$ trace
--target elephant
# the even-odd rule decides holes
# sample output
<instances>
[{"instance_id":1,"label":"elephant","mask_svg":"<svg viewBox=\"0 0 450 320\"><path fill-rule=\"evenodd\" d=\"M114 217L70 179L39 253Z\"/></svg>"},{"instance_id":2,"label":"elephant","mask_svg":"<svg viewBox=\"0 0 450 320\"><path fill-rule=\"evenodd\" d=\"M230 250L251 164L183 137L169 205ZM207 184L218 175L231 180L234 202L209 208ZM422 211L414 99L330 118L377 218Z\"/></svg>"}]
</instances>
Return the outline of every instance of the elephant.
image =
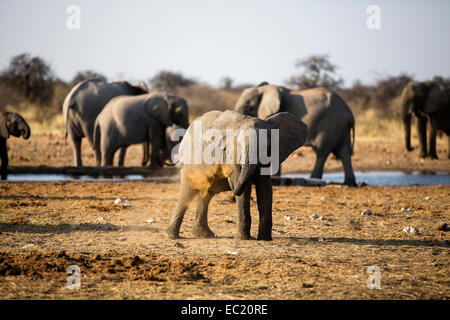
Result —
<instances>
[{"instance_id":1,"label":"elephant","mask_svg":"<svg viewBox=\"0 0 450 320\"><path fill-rule=\"evenodd\" d=\"M30 128L28 124L25 120L20 114L13 112L6 112L0 111L0 157L2 162L0 171L2 180L5 180L7 176L8 158L7 144L7 140L10 135L17 137L21 136L25 139L29 139L31 132Z\"/></svg>"},{"instance_id":2,"label":"elephant","mask_svg":"<svg viewBox=\"0 0 450 320\"><path fill-rule=\"evenodd\" d=\"M265 119L279 112L290 112L307 124L309 129L305 146L311 146L316 154L316 162L310 178L322 178L324 163L331 152L342 161L345 175L344 184L355 187L356 181L351 162L355 139L355 120L352 112L343 99L336 92L321 87L303 90L293 90L280 86L270 85L266 81L257 86L245 89L241 94L235 105L235 111L245 114ZM352 130L352 138L349 134Z\"/></svg>"},{"instance_id":3,"label":"elephant","mask_svg":"<svg viewBox=\"0 0 450 320\"><path fill-rule=\"evenodd\" d=\"M63 111L66 128L66 132L65 137L69 136L73 144L74 160L74 164L78 167L82 166L81 151L81 144L83 136L87 138L91 146L93 146L93 132L95 120L98 115L107 103L113 98L122 95L138 95L147 93L148 91L144 83L140 82L138 86L134 86L125 81L111 82L107 82L97 79L89 79L81 82L74 86L66 97L63 104Z\"/></svg>"},{"instance_id":4,"label":"elephant","mask_svg":"<svg viewBox=\"0 0 450 320\"><path fill-rule=\"evenodd\" d=\"M436 137L438 130L442 130L447 136L448 142L448 158L450 158L450 88L440 81L434 80L435 81L415 82L411 82L406 85L401 94L401 116L404 129L405 139L405 143L407 151L412 151L411 142L411 119L413 114L416 116L420 150L419 156L422 158L429 156L433 159L437 159L436 144ZM429 150L427 153L427 124L429 120L431 130L429 140Z\"/></svg>"},{"instance_id":5,"label":"elephant","mask_svg":"<svg viewBox=\"0 0 450 320\"><path fill-rule=\"evenodd\" d=\"M167 101L170 106L171 113L172 125L168 126L163 134L163 140L161 144L161 160L170 160L172 150L178 142L174 141L179 137L174 137L172 140L172 136L176 130L185 131L189 125L189 109L186 100L176 95L165 93ZM149 143L145 142L143 145L143 155L142 166L145 166L148 162L150 158L149 147Z\"/></svg>"},{"instance_id":6,"label":"elephant","mask_svg":"<svg viewBox=\"0 0 450 320\"><path fill-rule=\"evenodd\" d=\"M210 111L195 120L189 127L180 144L179 151L179 158L182 165L180 172L180 192L178 202L172 213L169 224L165 231L166 236L172 239L178 238L183 218L190 202L197 194L197 204L195 222L193 233L195 237L215 237L208 225L207 216L209 202L215 194L231 190L235 196L238 210L237 237L244 240L252 239L250 233L251 223L250 204L252 185L255 184L259 217L258 240L272 240L272 184L269 169L274 163L278 165L288 157L290 153L302 146L306 139L308 130L306 124L290 113L282 112L263 120L256 117L247 116L232 110L222 111ZM214 132L219 135L213 138L214 153L217 158L212 160L205 156L208 140L201 137ZM266 156L270 149L271 157L270 162L263 160L261 150L266 146ZM242 132L255 131L254 139L248 138ZM265 132L270 136L264 144L260 134ZM278 129L278 140L272 129ZM199 155L202 160L194 161ZM236 135L230 134L230 130L236 133ZM257 154L255 147L259 150Z\"/></svg>"},{"instance_id":7,"label":"elephant","mask_svg":"<svg viewBox=\"0 0 450 320\"><path fill-rule=\"evenodd\" d=\"M134 96L122 96L114 98L107 104L97 117L94 126L94 148L98 156L97 165L109 166L113 165L113 160L115 152L121 148L121 159L124 159L126 150L129 145L143 143L147 145L149 141L152 147L150 157L150 168L158 168L162 163L159 158L161 149L165 144L166 128L174 124L187 128L189 124L188 113L188 105L184 99L164 92L158 92Z\"/></svg>"}]
</instances>

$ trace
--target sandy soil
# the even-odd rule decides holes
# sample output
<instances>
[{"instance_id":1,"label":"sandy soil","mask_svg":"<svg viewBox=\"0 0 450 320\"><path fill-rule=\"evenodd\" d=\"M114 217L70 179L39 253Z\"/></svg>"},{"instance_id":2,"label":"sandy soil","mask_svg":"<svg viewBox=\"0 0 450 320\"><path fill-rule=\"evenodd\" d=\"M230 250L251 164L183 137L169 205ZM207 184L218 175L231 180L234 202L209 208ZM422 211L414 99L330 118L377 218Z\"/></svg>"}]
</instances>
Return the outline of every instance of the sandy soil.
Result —
<instances>
[{"instance_id":1,"label":"sandy soil","mask_svg":"<svg viewBox=\"0 0 450 320\"><path fill-rule=\"evenodd\" d=\"M211 203L209 214L210 227L217 235L212 239L195 239L192 235L195 202L191 204L184 221L180 240L169 240L162 234L177 200L178 184L136 181L110 183L88 182L28 183L0 183L0 299L97 298L193 299L450 299L450 270L449 266L450 240L449 232L438 230L439 225L450 220L450 186L382 187L371 186L352 188L334 185L323 187L274 187L273 226L274 241L242 241L232 238L236 231L236 209L228 193L217 195ZM67 289L68 265L77 265L81 271L81 290ZM367 289L368 266L380 267L381 289ZM256 236L258 221L256 203L252 201L253 224L252 235ZM133 207L121 209L113 203L117 197L126 198ZM402 229L409 226L417 227L419 234L406 234ZM361 216L362 209L372 209L372 216ZM310 220L314 212L323 219ZM402 207L411 208L412 212L401 212Z\"/></svg>"},{"instance_id":2,"label":"sandy soil","mask_svg":"<svg viewBox=\"0 0 450 320\"><path fill-rule=\"evenodd\" d=\"M381 137L376 139L370 138L357 138L352 162L354 170L364 171L375 170L395 170L429 172L450 172L450 161L447 157L447 142L446 137L441 137L437 141L438 160L424 159L419 158L418 142L412 139L412 145L416 149L409 153L405 151L404 144L398 141L385 140ZM8 139L10 166L50 166L54 167L73 166L73 159L71 142L64 140L63 134L50 134L38 133L32 135L29 140L14 138ZM310 147L302 147L288 158L283 164L283 172L311 172L315 162L315 155ZM139 144L128 148L125 166L141 166L142 149ZM87 166L95 166L94 154L85 138L82 147L83 164ZM342 171L342 163L330 156L325 165L324 171Z\"/></svg>"}]
</instances>

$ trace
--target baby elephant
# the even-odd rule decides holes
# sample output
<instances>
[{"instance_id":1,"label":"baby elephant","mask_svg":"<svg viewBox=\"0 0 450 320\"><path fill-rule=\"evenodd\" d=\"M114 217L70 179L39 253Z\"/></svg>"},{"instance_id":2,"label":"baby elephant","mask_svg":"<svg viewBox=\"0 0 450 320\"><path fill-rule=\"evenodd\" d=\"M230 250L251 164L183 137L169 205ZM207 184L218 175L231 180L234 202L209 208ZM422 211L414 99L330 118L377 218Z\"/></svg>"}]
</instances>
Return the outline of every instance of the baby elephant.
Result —
<instances>
[{"instance_id":1,"label":"baby elephant","mask_svg":"<svg viewBox=\"0 0 450 320\"><path fill-rule=\"evenodd\" d=\"M7 173L8 161L8 157L6 141L9 136L12 135L16 137L22 136L24 139L28 139L30 136L30 128L26 121L17 113L9 112L4 112L0 111L0 157L2 162L0 171L2 179L6 179Z\"/></svg>"},{"instance_id":2,"label":"baby elephant","mask_svg":"<svg viewBox=\"0 0 450 320\"><path fill-rule=\"evenodd\" d=\"M194 232L195 237L214 237L214 233L209 229L207 221L207 214L209 202L214 195L223 191L232 190L235 196L238 210L237 237L241 239L251 239L250 232L251 223L250 204L252 185L255 184L259 217L258 240L272 240L272 192L271 173L276 172L280 164L294 151L304 144L307 136L307 126L295 116L287 112L281 112L264 120L228 110L224 112L211 111L196 119L189 127L179 147L179 157L183 166L180 172L181 188L178 203L172 214L169 225L165 232L168 237L173 239L178 238L183 218L190 202L197 194L197 205Z\"/></svg>"}]
</instances>

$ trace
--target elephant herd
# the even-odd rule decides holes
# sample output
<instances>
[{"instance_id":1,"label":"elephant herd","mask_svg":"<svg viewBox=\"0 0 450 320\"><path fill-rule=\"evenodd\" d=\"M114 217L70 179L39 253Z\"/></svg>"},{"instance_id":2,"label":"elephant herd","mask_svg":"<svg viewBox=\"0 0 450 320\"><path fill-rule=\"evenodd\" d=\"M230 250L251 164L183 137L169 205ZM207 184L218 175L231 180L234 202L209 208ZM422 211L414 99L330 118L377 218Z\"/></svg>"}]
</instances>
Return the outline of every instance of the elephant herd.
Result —
<instances>
[{"instance_id":1,"label":"elephant herd","mask_svg":"<svg viewBox=\"0 0 450 320\"><path fill-rule=\"evenodd\" d=\"M350 186L356 185L351 159L355 141L355 119L348 105L336 92L323 88L293 90L264 82L257 86L244 89L235 105L234 110L206 112L190 124L188 103L182 97L166 92L150 92L142 81L136 87L125 81L109 82L90 78L75 85L64 100L63 111L66 128L66 135L72 142L75 166L82 166L81 147L82 138L86 137L94 151L97 166L112 166L115 153L120 150L118 165L123 166L127 147L134 144L143 144L142 166L150 160L149 168L161 167L171 156L172 149L178 141L174 142L171 136L175 130L182 129L186 133L179 146L179 160L186 153L195 152L195 139L186 138L195 135L196 125L205 130L211 129L223 134L230 129L242 130L251 129L262 132L278 129L279 165L294 151L303 145L312 147L317 156L311 178L321 178L326 160L331 152L342 161L345 176L344 183ZM201 237L210 237L214 235L207 223L208 205L213 195L231 189L236 199L238 210L238 238L250 239L250 202L251 186L255 185L259 215L260 213L258 239L270 241L272 224L272 186L270 176L261 174L263 168L271 167L261 160L259 153L254 162L249 162L249 156L242 158L246 161L223 164L200 163L196 164L184 163L180 172L181 186L179 199L165 234L171 238L177 238L187 206L194 197L198 197L194 235ZM450 158L450 89L440 81L410 82L404 89L401 96L401 115L404 126L406 150L412 150L410 141L412 116L416 116L421 157L437 158L436 147L436 134L439 129L449 137L448 157ZM0 149L2 179L6 176L8 161L6 139L11 135L28 139L30 135L30 127L18 113L0 112ZM237 139L233 144L250 155L252 147L250 139ZM227 152L231 145L219 140L220 150ZM432 127L427 149L427 123ZM269 149L274 148L272 140L266 143ZM260 136L254 141L260 142Z\"/></svg>"}]
</instances>

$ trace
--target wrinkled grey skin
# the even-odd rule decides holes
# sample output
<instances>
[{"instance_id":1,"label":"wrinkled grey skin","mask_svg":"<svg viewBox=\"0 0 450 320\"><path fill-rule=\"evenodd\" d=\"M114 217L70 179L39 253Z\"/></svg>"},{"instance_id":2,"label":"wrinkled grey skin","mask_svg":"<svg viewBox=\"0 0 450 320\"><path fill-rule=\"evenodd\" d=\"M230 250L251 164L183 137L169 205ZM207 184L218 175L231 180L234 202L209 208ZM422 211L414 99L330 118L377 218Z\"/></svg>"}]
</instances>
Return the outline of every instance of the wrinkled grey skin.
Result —
<instances>
[{"instance_id":1,"label":"wrinkled grey skin","mask_svg":"<svg viewBox=\"0 0 450 320\"><path fill-rule=\"evenodd\" d=\"M30 128L26 121L18 113L10 112L4 112L0 111L0 158L2 162L0 171L2 179L6 179L7 175L8 160L7 143L6 145L7 140L11 135L17 137L22 137L25 139L29 139L31 132Z\"/></svg>"},{"instance_id":2,"label":"wrinkled grey skin","mask_svg":"<svg viewBox=\"0 0 450 320\"><path fill-rule=\"evenodd\" d=\"M173 124L167 127L164 135L164 141L160 142L161 148L161 160L170 160L170 155L173 147L179 142L171 141L170 137L174 131L174 130L182 128L183 129L187 129L189 125L189 111L188 106L186 100L180 97L175 95L161 92L160 94L164 94L169 105L171 114L170 115ZM145 166L150 158L149 147L149 143L143 143L143 156L142 165Z\"/></svg>"},{"instance_id":3,"label":"wrinkled grey skin","mask_svg":"<svg viewBox=\"0 0 450 320\"><path fill-rule=\"evenodd\" d=\"M316 88L305 90L292 90L279 86L270 85L265 82L258 86L244 89L235 106L235 110L241 113L265 119L279 112L291 112L309 126L308 135L305 145L312 147L316 154L316 161L311 176L313 178L322 178L324 163L331 152L342 161L345 174L344 184L354 186L356 182L351 162L351 156L353 152L354 138L354 118L350 109L340 96L333 91L323 88ZM353 130L353 143L349 132Z\"/></svg>"},{"instance_id":4,"label":"wrinkled grey skin","mask_svg":"<svg viewBox=\"0 0 450 320\"><path fill-rule=\"evenodd\" d=\"M436 81L427 81L425 82L411 82L406 85L402 92L401 99L401 115L404 128L406 149L409 151L414 150L411 146L411 121L412 115L416 116L420 150L420 157L423 158L429 156L433 159L437 159L436 144L436 137L438 130L442 130L447 136L448 140L448 158L450 158L450 90L446 85ZM427 153L427 126L428 120L431 128L429 139L429 150Z\"/></svg>"},{"instance_id":5,"label":"wrinkled grey skin","mask_svg":"<svg viewBox=\"0 0 450 320\"><path fill-rule=\"evenodd\" d=\"M124 159L126 148L131 145L140 143L151 144L152 148L150 156L150 168L156 168L160 166L159 156L161 147L165 146L165 132L167 127L173 124L188 126L188 109L184 99L165 93L152 93L135 96L122 96L112 99L99 114L95 122L94 129L94 148L97 153L101 155L101 163L97 161L97 165L112 166L115 152L121 148L121 159ZM181 99L183 103L178 103Z\"/></svg>"},{"instance_id":6,"label":"wrinkled grey skin","mask_svg":"<svg viewBox=\"0 0 450 320\"><path fill-rule=\"evenodd\" d=\"M66 127L66 137L69 136L74 148L74 162L75 166L82 166L81 151L81 144L83 136L87 138L91 146L93 146L93 132L95 120L97 116L108 102L113 98L122 95L137 95L147 93L145 85L141 83L137 86L131 86L127 81L111 82L106 82L96 79L90 79L81 82L74 86L65 99L63 106L63 111Z\"/></svg>"},{"instance_id":7,"label":"wrinkled grey skin","mask_svg":"<svg viewBox=\"0 0 450 320\"><path fill-rule=\"evenodd\" d=\"M197 237L214 237L214 233L210 229L207 221L208 205L214 195L221 192L231 190L236 197L238 211L237 238L242 239L251 239L250 232L251 223L250 202L252 184L255 184L259 217L258 240L272 240L272 184L270 175L262 175L260 170L262 166L259 159L256 164L250 164L247 157L244 163L233 162L229 164L205 163L195 164L183 163L180 173L180 193L178 202L165 233L169 238L174 239L178 238L183 218L190 202L197 194L197 207L193 234ZM189 149L193 155L193 138L189 139L186 137L194 137L194 124L200 121L203 131L213 128L219 130L225 138L227 129L237 129L246 130L252 128L256 130L265 129L279 129L279 157L280 163L305 142L307 134L307 126L301 121L290 113L280 113L265 120L243 115L234 111L229 110L224 112L216 111L208 112L194 121L188 129L181 143L179 150L180 159ZM245 150L247 155L250 148L249 139L235 139L227 144L224 137L220 142L225 156L226 150ZM271 148L269 139L269 151L274 152ZM205 141L202 148L205 148Z\"/></svg>"}]
</instances>

